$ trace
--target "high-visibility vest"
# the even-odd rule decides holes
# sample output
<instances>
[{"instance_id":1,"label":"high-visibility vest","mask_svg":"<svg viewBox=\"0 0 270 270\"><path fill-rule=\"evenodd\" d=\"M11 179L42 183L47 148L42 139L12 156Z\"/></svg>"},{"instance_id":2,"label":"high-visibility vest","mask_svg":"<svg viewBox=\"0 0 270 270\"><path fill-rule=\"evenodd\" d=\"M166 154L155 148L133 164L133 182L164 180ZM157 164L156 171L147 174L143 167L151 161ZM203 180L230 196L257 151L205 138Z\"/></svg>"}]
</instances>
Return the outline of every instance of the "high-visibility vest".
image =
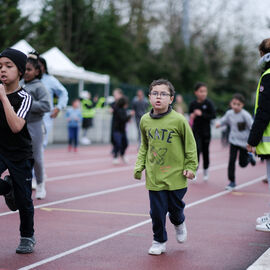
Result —
<instances>
[{"instance_id":1,"label":"high-visibility vest","mask_svg":"<svg viewBox=\"0 0 270 270\"><path fill-rule=\"evenodd\" d=\"M95 109L93 107L91 108L87 108L87 106L94 106L93 105L93 104L91 100L87 99L83 99L81 102L82 106L82 117L85 118L93 118L95 114Z\"/></svg>"},{"instance_id":2,"label":"high-visibility vest","mask_svg":"<svg viewBox=\"0 0 270 270\"><path fill-rule=\"evenodd\" d=\"M256 153L259 155L269 155L270 153L270 123L269 123L263 134L262 140L261 141L256 147ZM267 69L262 75L259 81L257 88L255 106L255 114L256 114L258 106L259 93L260 91L261 85L261 81L264 75L265 76L266 74L270 74L270 69Z\"/></svg>"},{"instance_id":3,"label":"high-visibility vest","mask_svg":"<svg viewBox=\"0 0 270 270\"><path fill-rule=\"evenodd\" d=\"M104 107L104 104L106 100L105 97L100 97L97 102L95 108L100 108Z\"/></svg>"}]
</instances>

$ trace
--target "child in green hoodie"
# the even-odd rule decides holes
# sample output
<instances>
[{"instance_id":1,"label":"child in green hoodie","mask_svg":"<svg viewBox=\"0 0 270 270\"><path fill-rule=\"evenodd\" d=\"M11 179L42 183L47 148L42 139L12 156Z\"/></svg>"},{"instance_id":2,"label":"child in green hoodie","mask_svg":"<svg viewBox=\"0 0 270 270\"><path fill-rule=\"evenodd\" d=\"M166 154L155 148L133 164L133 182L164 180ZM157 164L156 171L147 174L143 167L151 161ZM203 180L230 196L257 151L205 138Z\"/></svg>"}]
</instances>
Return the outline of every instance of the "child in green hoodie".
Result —
<instances>
[{"instance_id":1,"label":"child in green hoodie","mask_svg":"<svg viewBox=\"0 0 270 270\"><path fill-rule=\"evenodd\" d=\"M176 230L176 238L179 243L185 242L187 238L187 232L185 222L184 209L185 205L183 198L187 190L187 179L193 179L198 165L196 145L192 131L187 121L184 116L172 110L171 105L173 101L175 92L173 85L168 80L162 79L152 81L149 91L149 100L153 107L150 113L144 114L140 121L141 137L141 144L134 171L134 179L141 179L142 172L145 168L146 180L146 187L149 191L150 207L150 214L152 219L153 237L153 241L148 253L152 255L159 255L166 251L167 232L165 226L167 213L169 212L169 217Z\"/></svg>"}]
</instances>

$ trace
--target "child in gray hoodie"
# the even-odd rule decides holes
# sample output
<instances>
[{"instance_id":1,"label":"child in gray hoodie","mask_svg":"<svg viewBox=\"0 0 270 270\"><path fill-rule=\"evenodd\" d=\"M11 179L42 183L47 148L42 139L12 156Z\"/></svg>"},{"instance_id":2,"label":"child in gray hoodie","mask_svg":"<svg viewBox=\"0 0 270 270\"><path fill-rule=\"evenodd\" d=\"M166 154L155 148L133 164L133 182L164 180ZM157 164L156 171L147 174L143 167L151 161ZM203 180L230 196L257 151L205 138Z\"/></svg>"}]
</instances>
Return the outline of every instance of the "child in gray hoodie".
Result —
<instances>
[{"instance_id":1,"label":"child in gray hoodie","mask_svg":"<svg viewBox=\"0 0 270 270\"><path fill-rule=\"evenodd\" d=\"M229 139L230 147L230 152L228 168L228 178L230 182L226 189L228 190L232 190L236 187L235 180L235 164L238 151L239 153L239 165L242 167L246 167L250 163L254 166L256 162L252 154L246 150L247 141L249 134L253 121L252 117L249 112L243 109L245 102L243 95L239 94L235 94L232 99L230 103L231 109L227 111L225 115L221 118L219 123L216 124L216 127L224 126L226 125L230 127Z\"/></svg>"},{"instance_id":2,"label":"child in gray hoodie","mask_svg":"<svg viewBox=\"0 0 270 270\"><path fill-rule=\"evenodd\" d=\"M47 90L40 80L42 75L38 60L38 56L35 54L29 54L27 59L26 68L24 79L22 82L24 89L31 95L33 99L33 103L30 111L27 118L27 124L28 130L32 139L32 143L33 155L35 161L34 166L34 171L37 183L36 198L39 199L44 199L46 195L44 176L43 157L43 117L44 113L50 111L50 99L49 94Z\"/></svg>"}]
</instances>

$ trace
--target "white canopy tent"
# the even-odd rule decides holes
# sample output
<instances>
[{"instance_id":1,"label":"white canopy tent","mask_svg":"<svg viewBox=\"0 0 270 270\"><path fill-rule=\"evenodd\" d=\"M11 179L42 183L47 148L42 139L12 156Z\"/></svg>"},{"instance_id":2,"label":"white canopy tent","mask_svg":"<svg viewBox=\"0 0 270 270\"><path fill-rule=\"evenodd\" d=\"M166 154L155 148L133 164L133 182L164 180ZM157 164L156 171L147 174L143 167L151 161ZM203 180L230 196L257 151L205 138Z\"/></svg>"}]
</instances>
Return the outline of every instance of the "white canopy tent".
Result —
<instances>
[{"instance_id":1,"label":"white canopy tent","mask_svg":"<svg viewBox=\"0 0 270 270\"><path fill-rule=\"evenodd\" d=\"M21 40L19 41L11 47L18 50L19 50L27 55L29 52L30 54L30 52L35 50L28 42L24 40Z\"/></svg>"},{"instance_id":2,"label":"white canopy tent","mask_svg":"<svg viewBox=\"0 0 270 270\"><path fill-rule=\"evenodd\" d=\"M109 75L96 73L94 72L88 71L83 68L76 65L61 51L57 47L53 47L41 55L45 59L47 63L49 73L56 76L60 78L60 80L64 82L67 81L75 81L79 83L79 93L83 90L84 86L84 82L100 83L105 85L104 92L104 96L108 97L109 93L109 89L110 79ZM27 54L35 49L28 43L23 39L12 46L12 48L17 49Z\"/></svg>"}]
</instances>

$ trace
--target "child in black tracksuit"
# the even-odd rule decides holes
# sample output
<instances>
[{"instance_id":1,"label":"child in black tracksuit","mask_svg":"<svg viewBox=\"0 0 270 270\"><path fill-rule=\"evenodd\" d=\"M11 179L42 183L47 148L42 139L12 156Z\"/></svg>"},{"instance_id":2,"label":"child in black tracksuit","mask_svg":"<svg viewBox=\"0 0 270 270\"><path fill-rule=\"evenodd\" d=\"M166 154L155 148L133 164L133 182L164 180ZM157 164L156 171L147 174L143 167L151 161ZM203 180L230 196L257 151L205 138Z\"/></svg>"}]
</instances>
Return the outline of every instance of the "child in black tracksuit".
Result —
<instances>
[{"instance_id":1,"label":"child in black tracksuit","mask_svg":"<svg viewBox=\"0 0 270 270\"><path fill-rule=\"evenodd\" d=\"M127 163L127 160L125 156L125 152L128 146L128 141L126 131L126 123L128 122L132 115L127 112L128 102L128 101L127 97L123 96L115 103L114 111L113 112L112 133L113 138L115 145L114 144L113 154L114 158L112 163L117 164L119 163L118 157L119 155L122 159L124 163Z\"/></svg>"},{"instance_id":2,"label":"child in black tracksuit","mask_svg":"<svg viewBox=\"0 0 270 270\"><path fill-rule=\"evenodd\" d=\"M19 246L16 250L17 253L29 253L33 252L35 243L34 232L34 209L31 195L32 191L31 186L33 164L31 138L28 131L26 121L26 117L32 105L32 98L24 89L19 86L19 81L24 74L26 66L26 55L16 49L6 48L0 55L0 79L2 83L0 86L0 176L7 168L10 173L4 179L0 179L0 195L4 195L8 207L13 211L19 210L20 220L20 233L21 237Z\"/></svg>"},{"instance_id":3,"label":"child in black tracksuit","mask_svg":"<svg viewBox=\"0 0 270 270\"><path fill-rule=\"evenodd\" d=\"M195 95L197 99L191 102L189 108L190 119L190 123L192 123L192 128L196 142L197 148L198 162L201 152L203 156L203 166L204 172L203 170L204 175L203 179L208 180L209 155L209 148L211 137L211 120L216 117L215 113L215 109L211 101L207 97L207 88L206 84L200 82L195 85Z\"/></svg>"}]
</instances>

